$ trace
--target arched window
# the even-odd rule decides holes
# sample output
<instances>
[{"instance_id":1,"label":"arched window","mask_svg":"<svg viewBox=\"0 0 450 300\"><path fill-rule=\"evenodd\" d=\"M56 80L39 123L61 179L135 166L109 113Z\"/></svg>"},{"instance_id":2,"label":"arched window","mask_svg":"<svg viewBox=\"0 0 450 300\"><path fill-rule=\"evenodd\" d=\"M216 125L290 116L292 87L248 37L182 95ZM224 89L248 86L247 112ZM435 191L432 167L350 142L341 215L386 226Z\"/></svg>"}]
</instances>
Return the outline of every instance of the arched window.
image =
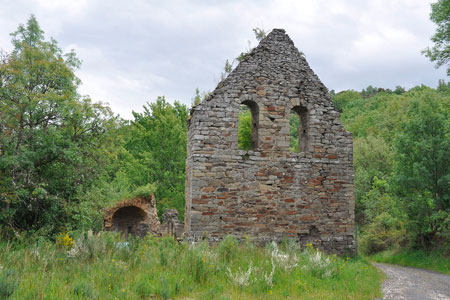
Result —
<instances>
[{"instance_id":1,"label":"arched window","mask_svg":"<svg viewBox=\"0 0 450 300\"><path fill-rule=\"evenodd\" d=\"M242 150L247 150L256 149L258 146L258 126L259 110L258 106L255 102L250 100L246 100L241 103L239 111L238 130L238 148Z\"/></svg>"},{"instance_id":2,"label":"arched window","mask_svg":"<svg viewBox=\"0 0 450 300\"><path fill-rule=\"evenodd\" d=\"M301 106L296 106L292 108L290 118L290 152L302 152L307 151L308 147L309 132L308 119L308 111L305 107Z\"/></svg>"}]
</instances>

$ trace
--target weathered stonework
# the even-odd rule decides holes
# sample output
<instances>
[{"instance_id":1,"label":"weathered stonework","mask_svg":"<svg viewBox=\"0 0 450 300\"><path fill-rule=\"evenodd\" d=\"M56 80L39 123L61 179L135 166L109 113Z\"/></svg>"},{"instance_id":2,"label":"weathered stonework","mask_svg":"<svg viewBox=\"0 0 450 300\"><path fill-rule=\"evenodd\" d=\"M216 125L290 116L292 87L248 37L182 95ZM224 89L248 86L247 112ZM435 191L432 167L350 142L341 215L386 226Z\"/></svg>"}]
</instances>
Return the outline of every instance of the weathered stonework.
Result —
<instances>
[{"instance_id":1,"label":"weathered stonework","mask_svg":"<svg viewBox=\"0 0 450 300\"><path fill-rule=\"evenodd\" d=\"M138 198L126 200L118 203L117 205L110 209L105 210L105 215L103 221L103 230L119 232L124 236L128 237L128 235L140 236L143 237L148 233L156 235L160 235L161 232L159 219L158 219L155 200L153 194L151 197L145 198Z\"/></svg>"},{"instance_id":2,"label":"weathered stonework","mask_svg":"<svg viewBox=\"0 0 450 300\"><path fill-rule=\"evenodd\" d=\"M162 235L171 236L172 236L176 239L181 239L183 235L184 231L184 225L178 218L178 211L174 209L167 209L162 216L162 220L161 231Z\"/></svg>"},{"instance_id":3,"label":"weathered stonework","mask_svg":"<svg viewBox=\"0 0 450 300\"><path fill-rule=\"evenodd\" d=\"M284 30L275 29L255 48L215 90L204 102L192 108L188 132L188 153L187 160L185 230L187 236L194 239L206 236L219 239L229 234L241 237L245 234L257 243L285 238L293 238L304 244L311 242L317 247L332 253L354 252L354 218L352 136L341 125L338 111L334 108L327 89L313 72ZM252 110L254 130L252 136L253 151L238 150L238 121L239 107L243 102ZM289 122L291 110L300 116L300 153L289 152Z\"/></svg>"}]
</instances>

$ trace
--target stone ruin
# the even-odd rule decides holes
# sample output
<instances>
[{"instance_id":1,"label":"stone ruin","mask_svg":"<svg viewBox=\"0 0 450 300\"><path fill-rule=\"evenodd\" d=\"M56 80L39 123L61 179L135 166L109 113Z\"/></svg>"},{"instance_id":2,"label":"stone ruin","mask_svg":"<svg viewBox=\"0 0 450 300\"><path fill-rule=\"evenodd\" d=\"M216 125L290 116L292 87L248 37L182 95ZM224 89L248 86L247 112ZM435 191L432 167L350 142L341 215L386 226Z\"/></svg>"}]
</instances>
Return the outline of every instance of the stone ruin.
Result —
<instances>
[{"instance_id":1,"label":"stone ruin","mask_svg":"<svg viewBox=\"0 0 450 300\"><path fill-rule=\"evenodd\" d=\"M112 231L120 233L123 237L128 238L130 235L143 237L148 234L159 236L172 236L177 239L181 239L184 231L184 224L178 220L178 211L174 209L167 209L162 216L163 223L161 225L158 218L154 194L150 197L146 198L138 198L123 200L110 209L106 209L103 220L103 231Z\"/></svg>"},{"instance_id":2,"label":"stone ruin","mask_svg":"<svg viewBox=\"0 0 450 300\"><path fill-rule=\"evenodd\" d=\"M178 211L174 209L167 209L162 216L162 218L163 222L161 226L161 231L163 235L172 236L176 238L176 239L180 239L183 237L184 229L184 224L179 220L178 215Z\"/></svg>"},{"instance_id":3,"label":"stone ruin","mask_svg":"<svg viewBox=\"0 0 450 300\"><path fill-rule=\"evenodd\" d=\"M354 201L352 135L344 129L339 119L339 113L334 107L327 89L316 76L284 30L274 29L261 43L246 56L226 79L222 81L206 100L192 108L188 128L188 148L186 172L186 192L185 233L188 238L195 239L206 237L218 240L229 234L242 238L245 234L259 245L271 240L294 239L304 245L309 243L329 253L354 253ZM252 114L252 150L238 150L238 117L241 104L246 105ZM290 152L290 114L296 114L299 118L299 152Z\"/></svg>"},{"instance_id":4,"label":"stone ruin","mask_svg":"<svg viewBox=\"0 0 450 300\"><path fill-rule=\"evenodd\" d=\"M122 201L117 204L112 208L105 210L105 213L102 226L104 231L112 231L121 233L121 235L127 238L130 235L144 237L147 233L159 235L160 233L160 223L157 215L156 204L153 194L151 197L130 199Z\"/></svg>"}]
</instances>

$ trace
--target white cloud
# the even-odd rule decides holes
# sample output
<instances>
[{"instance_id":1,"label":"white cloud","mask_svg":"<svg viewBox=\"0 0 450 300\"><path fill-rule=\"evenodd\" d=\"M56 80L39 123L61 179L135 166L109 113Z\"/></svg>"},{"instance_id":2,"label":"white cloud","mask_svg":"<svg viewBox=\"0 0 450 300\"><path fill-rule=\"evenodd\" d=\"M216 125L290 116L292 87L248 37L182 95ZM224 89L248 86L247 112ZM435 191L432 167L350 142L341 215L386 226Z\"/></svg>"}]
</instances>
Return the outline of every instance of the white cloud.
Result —
<instances>
[{"instance_id":1,"label":"white cloud","mask_svg":"<svg viewBox=\"0 0 450 300\"><path fill-rule=\"evenodd\" d=\"M375 0L369 1L347 0L320 0L206 1L200 0L188 1L124 0L115 1L99 0L62 1L58 0L0 0L0 47L10 51L9 34L33 12L48 36L53 36L65 50L74 48L83 62L82 69L77 73L84 83L80 92L91 95L94 100L109 102L114 111L126 117L131 117L131 110L141 111L142 104L164 94L168 100L179 100L189 105L195 89L212 90L215 86L226 59L232 59L247 48L247 41L252 40L256 45L251 28L263 27L267 30L274 28L284 28L307 59L313 69L330 89L361 89L370 84L390 88L400 85L409 87L423 83L434 86L439 78L446 78L444 69L435 70L430 62L420 54L421 50L430 44L429 37L433 34L434 26L429 20L430 1L416 0Z\"/></svg>"}]
</instances>

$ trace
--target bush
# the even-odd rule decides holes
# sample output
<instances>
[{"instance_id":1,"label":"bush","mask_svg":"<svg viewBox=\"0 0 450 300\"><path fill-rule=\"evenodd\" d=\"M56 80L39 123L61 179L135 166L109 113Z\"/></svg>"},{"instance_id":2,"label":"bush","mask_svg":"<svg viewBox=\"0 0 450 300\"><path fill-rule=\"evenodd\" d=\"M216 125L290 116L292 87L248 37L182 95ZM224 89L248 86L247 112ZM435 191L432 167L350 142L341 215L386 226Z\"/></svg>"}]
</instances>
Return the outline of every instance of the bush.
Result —
<instances>
[{"instance_id":1,"label":"bush","mask_svg":"<svg viewBox=\"0 0 450 300\"><path fill-rule=\"evenodd\" d=\"M156 186L153 184L148 183L147 185L139 187L133 192L130 195L131 198L148 198L152 196L155 192L156 190Z\"/></svg>"},{"instance_id":2,"label":"bush","mask_svg":"<svg viewBox=\"0 0 450 300\"><path fill-rule=\"evenodd\" d=\"M72 248L67 252L67 256L73 258L80 258L84 259L91 260L98 256L102 254L106 251L106 241L102 237L93 235L92 234L84 233L77 239L75 241Z\"/></svg>"},{"instance_id":3,"label":"bush","mask_svg":"<svg viewBox=\"0 0 450 300\"><path fill-rule=\"evenodd\" d=\"M402 222L396 218L392 217L388 212L384 212L374 218L373 222L366 227L364 232L361 234L360 243L360 250L362 254L370 255L385 250L404 246L408 243L407 234Z\"/></svg>"},{"instance_id":4,"label":"bush","mask_svg":"<svg viewBox=\"0 0 450 300\"><path fill-rule=\"evenodd\" d=\"M152 284L147 280L143 278L141 278L137 283L135 289L137 293L141 298L145 298L146 299L151 297L151 296L154 292L154 288Z\"/></svg>"},{"instance_id":5,"label":"bush","mask_svg":"<svg viewBox=\"0 0 450 300\"><path fill-rule=\"evenodd\" d=\"M186 254L186 259L185 263L188 267L188 274L190 274L195 282L199 283L203 283L207 281L209 273L208 266L213 266L212 258L208 251L208 244L205 240L196 244L192 244L189 248Z\"/></svg>"},{"instance_id":6,"label":"bush","mask_svg":"<svg viewBox=\"0 0 450 300\"><path fill-rule=\"evenodd\" d=\"M0 264L0 298L2 299L6 299L10 297L14 292L19 283L19 281L16 277L16 272L12 270L3 270L2 266Z\"/></svg>"},{"instance_id":7,"label":"bush","mask_svg":"<svg viewBox=\"0 0 450 300\"><path fill-rule=\"evenodd\" d=\"M92 285L85 281L83 281L75 283L73 291L73 294L79 296L83 297L83 299L97 299L97 295Z\"/></svg>"},{"instance_id":8,"label":"bush","mask_svg":"<svg viewBox=\"0 0 450 300\"><path fill-rule=\"evenodd\" d=\"M218 253L220 258L225 262L230 262L237 254L238 241L237 240L234 236L228 235L219 243L218 248Z\"/></svg>"}]
</instances>

